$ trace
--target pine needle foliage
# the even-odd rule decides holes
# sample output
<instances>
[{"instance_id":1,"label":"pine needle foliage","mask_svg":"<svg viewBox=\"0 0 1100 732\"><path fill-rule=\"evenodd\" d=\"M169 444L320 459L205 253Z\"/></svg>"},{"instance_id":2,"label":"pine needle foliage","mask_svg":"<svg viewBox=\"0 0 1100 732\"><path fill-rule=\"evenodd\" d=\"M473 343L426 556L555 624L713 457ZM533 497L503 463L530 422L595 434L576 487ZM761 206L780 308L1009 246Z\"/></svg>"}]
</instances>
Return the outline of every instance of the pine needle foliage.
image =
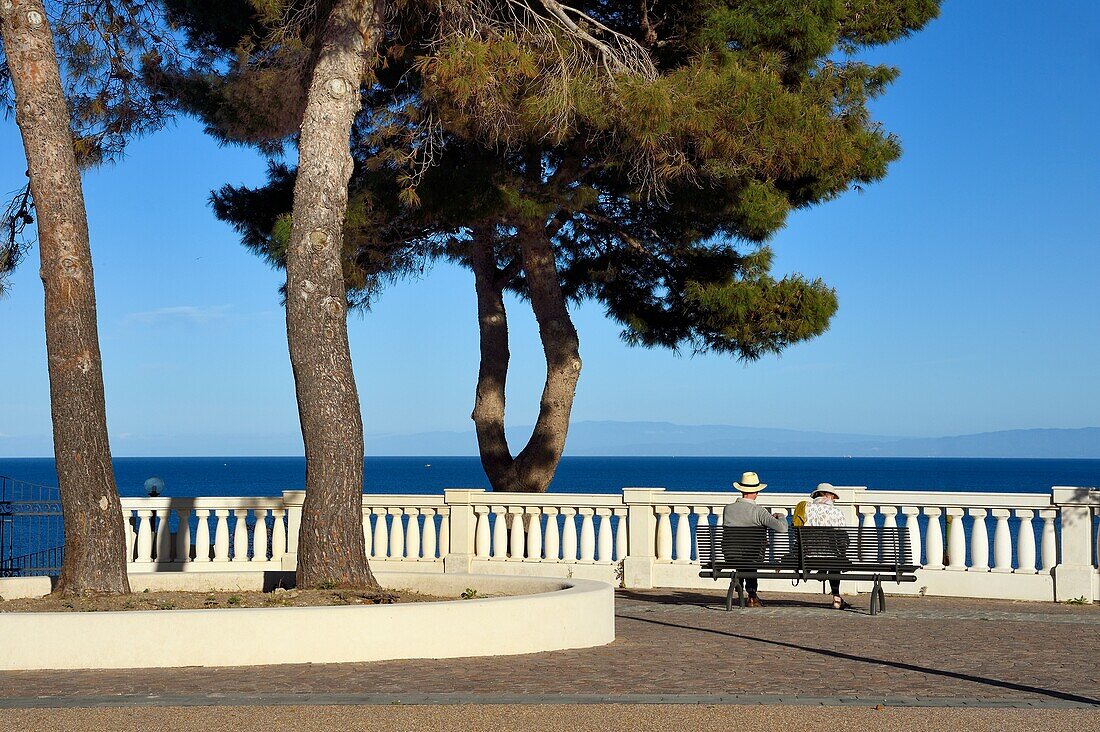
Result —
<instances>
[{"instance_id":1,"label":"pine needle foliage","mask_svg":"<svg viewBox=\"0 0 1100 732\"><path fill-rule=\"evenodd\" d=\"M390 277L421 270L424 261L443 256L467 262L470 228L491 226L501 273L511 290L525 292L516 239L527 226L542 225L555 244L562 282L571 297L599 299L630 344L720 352L751 361L824 332L837 306L836 293L818 279L772 276L770 242L794 210L822 203L882 178L901 153L900 141L873 120L867 106L897 78L897 69L860 61L859 50L893 42L918 31L938 13L938 0L679 0L675 2L588 0L566 7L554 2L423 2L404 0L388 19L385 49L362 89L365 104L350 141L356 161L345 240L345 273L354 303L363 304ZM211 59L201 73L181 74L168 85L181 105L202 117L219 137L273 149L293 139L292 119L302 87L293 70L308 60L316 22L325 16L324 4L232 0L224 23L209 0L168 1L192 43ZM279 264L292 170L275 167L268 186L255 189L226 187L214 195L215 212L240 230L245 244ZM299 19L272 36L270 18Z\"/></svg>"}]
</instances>

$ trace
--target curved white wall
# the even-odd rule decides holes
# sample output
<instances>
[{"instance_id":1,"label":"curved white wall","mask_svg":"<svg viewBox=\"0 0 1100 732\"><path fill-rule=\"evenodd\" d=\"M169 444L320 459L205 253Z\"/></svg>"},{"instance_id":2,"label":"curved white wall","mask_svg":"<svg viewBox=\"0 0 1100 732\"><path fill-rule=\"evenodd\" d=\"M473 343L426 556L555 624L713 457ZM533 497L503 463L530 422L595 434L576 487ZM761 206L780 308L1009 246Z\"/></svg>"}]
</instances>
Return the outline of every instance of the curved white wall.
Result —
<instances>
[{"instance_id":1,"label":"curved white wall","mask_svg":"<svg viewBox=\"0 0 1100 732\"><path fill-rule=\"evenodd\" d=\"M592 581L449 574L376 573L383 586L454 597L469 587L481 593L528 593L504 597L395 605L68 613L0 613L0 637L5 638L0 670L137 668L355 662L400 659L506 655L603 645L614 641L614 590L609 584Z\"/></svg>"}]
</instances>

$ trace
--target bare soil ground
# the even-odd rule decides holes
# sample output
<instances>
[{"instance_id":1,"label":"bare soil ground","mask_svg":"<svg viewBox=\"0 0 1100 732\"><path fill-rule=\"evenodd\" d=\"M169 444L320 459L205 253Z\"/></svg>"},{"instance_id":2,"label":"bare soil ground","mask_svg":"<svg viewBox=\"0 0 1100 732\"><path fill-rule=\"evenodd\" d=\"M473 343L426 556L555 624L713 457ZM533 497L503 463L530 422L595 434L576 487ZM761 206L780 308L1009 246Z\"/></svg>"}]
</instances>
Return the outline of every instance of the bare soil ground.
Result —
<instances>
[{"instance_id":1,"label":"bare soil ground","mask_svg":"<svg viewBox=\"0 0 1100 732\"><path fill-rule=\"evenodd\" d=\"M335 588L311 590L279 589L272 592L250 591L212 591L208 592L148 591L126 595L95 595L68 597L54 594L40 598L0 601L0 612L85 612L174 610L178 609L253 608L354 605L386 604L441 601L455 598L445 598L404 591L367 592Z\"/></svg>"}]
</instances>

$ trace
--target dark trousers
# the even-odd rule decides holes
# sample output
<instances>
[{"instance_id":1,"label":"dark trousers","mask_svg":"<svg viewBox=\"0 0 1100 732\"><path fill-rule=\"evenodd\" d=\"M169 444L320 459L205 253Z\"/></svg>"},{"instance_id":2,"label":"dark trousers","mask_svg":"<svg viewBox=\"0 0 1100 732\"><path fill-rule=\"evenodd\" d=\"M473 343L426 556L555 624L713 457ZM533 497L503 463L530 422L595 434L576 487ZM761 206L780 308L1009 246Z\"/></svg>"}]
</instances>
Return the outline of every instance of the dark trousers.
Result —
<instances>
[{"instance_id":1,"label":"dark trousers","mask_svg":"<svg viewBox=\"0 0 1100 732\"><path fill-rule=\"evenodd\" d=\"M829 580L830 587L832 595L835 597L840 595L840 580Z\"/></svg>"},{"instance_id":2,"label":"dark trousers","mask_svg":"<svg viewBox=\"0 0 1100 732\"><path fill-rule=\"evenodd\" d=\"M743 581L744 587L749 597L756 597L758 588L758 578L747 578Z\"/></svg>"}]
</instances>

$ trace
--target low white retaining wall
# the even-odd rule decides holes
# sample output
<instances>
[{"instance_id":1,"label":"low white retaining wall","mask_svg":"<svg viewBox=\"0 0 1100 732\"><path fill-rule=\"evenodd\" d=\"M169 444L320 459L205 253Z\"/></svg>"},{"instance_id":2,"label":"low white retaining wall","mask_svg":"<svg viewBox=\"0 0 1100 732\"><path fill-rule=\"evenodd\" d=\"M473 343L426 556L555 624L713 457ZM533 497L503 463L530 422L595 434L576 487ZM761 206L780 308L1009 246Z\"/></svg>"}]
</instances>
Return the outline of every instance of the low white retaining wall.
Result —
<instances>
[{"instance_id":1,"label":"low white retaining wall","mask_svg":"<svg viewBox=\"0 0 1100 732\"><path fill-rule=\"evenodd\" d=\"M367 553L375 570L432 574L453 573L596 579L629 587L714 587L713 581L699 578L694 539L698 527L719 521L723 506L734 498L733 492L673 492L658 488L626 488L615 494L528 494L452 488L439 495L363 495L363 526ZM1100 599L1098 562L1100 490L1057 486L1049 494L871 490L861 487L836 488L851 527L908 526L912 555L920 566L917 583L890 587L891 591L974 597L1039 600ZM279 497L159 498L123 499L132 572L294 570L304 491L287 491ZM759 501L770 509L789 514L805 495L765 491ZM764 580L764 588L791 589L791 584ZM818 592L821 585L811 582L794 589Z\"/></svg>"},{"instance_id":2,"label":"low white retaining wall","mask_svg":"<svg viewBox=\"0 0 1100 732\"><path fill-rule=\"evenodd\" d=\"M507 655L604 645L614 640L614 590L609 584L589 581L445 574L377 573L378 580L386 587L457 598L468 586L481 594L516 593L506 597L388 605L235 609L48 613L0 613L0 637L4 638L0 670L142 668L200 666L240 666L303 663L336 663L404 659ZM210 589L262 582L262 574L221 578L175 574ZM137 588L144 583L141 575L131 575Z\"/></svg>"}]
</instances>

